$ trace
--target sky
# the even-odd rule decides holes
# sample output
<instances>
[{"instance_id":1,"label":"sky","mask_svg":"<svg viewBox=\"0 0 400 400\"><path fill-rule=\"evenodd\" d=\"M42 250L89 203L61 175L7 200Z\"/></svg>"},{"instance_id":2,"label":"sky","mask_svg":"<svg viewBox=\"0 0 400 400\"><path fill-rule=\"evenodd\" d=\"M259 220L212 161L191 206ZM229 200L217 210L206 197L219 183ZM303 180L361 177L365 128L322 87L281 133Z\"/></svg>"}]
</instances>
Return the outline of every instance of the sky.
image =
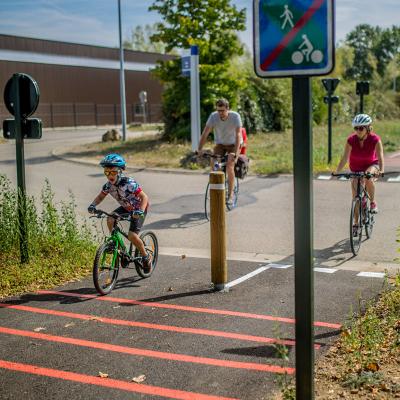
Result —
<instances>
[{"instance_id":1,"label":"sky","mask_svg":"<svg viewBox=\"0 0 400 400\"><path fill-rule=\"evenodd\" d=\"M21 36L111 47L119 47L118 20L118 0L0 0L0 33ZM400 25L400 0L336 0L336 22L335 26L336 34L336 43L345 39L346 35L358 24L367 23L373 26L388 27L395 25ZM121 0L122 20L122 33L123 39L128 38L132 28L139 25L152 24L162 20L156 12L149 12L148 8L155 0ZM252 50L253 45L252 18L252 0L230 0L239 9L247 8L247 30L239 34L243 42Z\"/></svg>"}]
</instances>

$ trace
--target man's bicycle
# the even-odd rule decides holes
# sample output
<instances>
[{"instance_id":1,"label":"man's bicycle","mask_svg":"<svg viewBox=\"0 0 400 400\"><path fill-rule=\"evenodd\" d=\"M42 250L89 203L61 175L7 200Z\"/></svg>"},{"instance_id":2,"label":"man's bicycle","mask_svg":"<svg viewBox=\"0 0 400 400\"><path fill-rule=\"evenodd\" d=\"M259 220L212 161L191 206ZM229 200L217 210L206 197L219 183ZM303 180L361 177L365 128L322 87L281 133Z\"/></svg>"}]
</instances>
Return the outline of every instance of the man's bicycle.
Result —
<instances>
[{"instance_id":1,"label":"man's bicycle","mask_svg":"<svg viewBox=\"0 0 400 400\"><path fill-rule=\"evenodd\" d=\"M120 226L120 221L131 221L131 215L123 216L115 214L110 214L102 210L97 209L93 217L102 218L110 217L114 218L114 224L110 236L106 238L104 243L100 245L96 252L93 268L93 280L96 290L102 295L108 294L112 291L116 284L120 267L125 268L130 268L129 264L133 263L138 274L143 278L147 278L151 276L157 264L158 256L158 241L156 235L150 231L144 231L139 235L144 244L147 253L151 256L152 262L151 268L149 272L144 272L142 261L142 256L136 247L133 256L133 244L130 242L129 248L125 245L123 237L128 238L127 234Z\"/></svg>"},{"instance_id":2,"label":"man's bicycle","mask_svg":"<svg viewBox=\"0 0 400 400\"><path fill-rule=\"evenodd\" d=\"M350 241L351 249L354 255L358 254L361 244L364 229L367 240L372 236L373 229L375 222L375 214L371 212L371 201L365 187L362 183L363 179L371 179L379 176L383 176L383 174L380 175L362 172L353 172L351 173L346 173L332 174L333 176L340 177L345 177L346 179L357 178L357 185L356 196L352 199L350 218Z\"/></svg>"},{"instance_id":3,"label":"man's bicycle","mask_svg":"<svg viewBox=\"0 0 400 400\"><path fill-rule=\"evenodd\" d=\"M204 153L202 157L215 160L214 161L212 169L214 171L223 171L225 175L225 202L227 210L229 211L235 208L237 205L239 193L239 180L235 175L234 182L234 186L233 193L231 198L232 202L230 204L228 201L229 192L228 187L228 182L226 170L228 155L221 156ZM204 208L205 212L205 216L208 221L210 220L210 183L208 182L206 189L205 195Z\"/></svg>"}]
</instances>

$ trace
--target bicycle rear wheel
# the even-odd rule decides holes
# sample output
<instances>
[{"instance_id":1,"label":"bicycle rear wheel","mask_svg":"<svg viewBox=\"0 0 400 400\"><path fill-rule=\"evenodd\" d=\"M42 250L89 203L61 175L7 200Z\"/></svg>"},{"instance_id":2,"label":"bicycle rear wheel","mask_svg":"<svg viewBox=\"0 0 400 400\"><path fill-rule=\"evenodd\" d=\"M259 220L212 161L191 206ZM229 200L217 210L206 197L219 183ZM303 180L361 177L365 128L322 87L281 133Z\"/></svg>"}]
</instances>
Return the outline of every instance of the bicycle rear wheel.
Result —
<instances>
[{"instance_id":1,"label":"bicycle rear wheel","mask_svg":"<svg viewBox=\"0 0 400 400\"><path fill-rule=\"evenodd\" d=\"M356 197L358 198L353 199L351 208L350 223L350 241L351 249L354 255L358 254L361 245L362 235L362 216L361 203L360 198ZM357 224L358 228L355 233L353 231L353 224Z\"/></svg>"},{"instance_id":2,"label":"bicycle rear wheel","mask_svg":"<svg viewBox=\"0 0 400 400\"><path fill-rule=\"evenodd\" d=\"M147 278L151 276L157 264L158 258L158 241L156 236L153 232L149 231L144 231L140 236L140 237L144 244L147 253L151 256L152 260L152 264L151 268L149 272L145 272L143 269L143 265L141 259L141 255L137 247L135 250L135 260L134 262L137 273L143 278Z\"/></svg>"},{"instance_id":3,"label":"bicycle rear wheel","mask_svg":"<svg viewBox=\"0 0 400 400\"><path fill-rule=\"evenodd\" d=\"M374 216L375 215L370 212L370 200L366 195L366 203L364 208L363 209L363 213L365 228L365 232L367 239L371 238L374 224Z\"/></svg>"},{"instance_id":4,"label":"bicycle rear wheel","mask_svg":"<svg viewBox=\"0 0 400 400\"><path fill-rule=\"evenodd\" d=\"M228 204L228 197L229 193L228 188L228 180L225 181L226 204L226 206L228 210L229 211L233 209L237 206L238 201L239 189L239 178L235 177L234 184L234 186L232 198L232 205Z\"/></svg>"},{"instance_id":5,"label":"bicycle rear wheel","mask_svg":"<svg viewBox=\"0 0 400 400\"><path fill-rule=\"evenodd\" d=\"M102 244L98 249L95 256L93 270L93 281L97 292L103 295L109 294L113 289L116 283L118 275L120 259L118 254L116 245L114 241L109 241Z\"/></svg>"}]
</instances>

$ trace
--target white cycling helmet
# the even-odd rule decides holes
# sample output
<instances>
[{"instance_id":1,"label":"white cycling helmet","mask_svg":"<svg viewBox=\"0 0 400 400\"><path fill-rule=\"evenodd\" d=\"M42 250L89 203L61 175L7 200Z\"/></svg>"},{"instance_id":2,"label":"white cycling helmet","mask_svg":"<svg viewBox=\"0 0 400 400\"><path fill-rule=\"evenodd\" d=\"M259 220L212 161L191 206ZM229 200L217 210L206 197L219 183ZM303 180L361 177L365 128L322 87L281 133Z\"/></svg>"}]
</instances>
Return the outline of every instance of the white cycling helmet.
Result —
<instances>
[{"instance_id":1,"label":"white cycling helmet","mask_svg":"<svg viewBox=\"0 0 400 400\"><path fill-rule=\"evenodd\" d=\"M372 122L372 118L367 114L359 114L355 116L352 122L352 126L354 127L359 126L367 126L371 125Z\"/></svg>"}]
</instances>

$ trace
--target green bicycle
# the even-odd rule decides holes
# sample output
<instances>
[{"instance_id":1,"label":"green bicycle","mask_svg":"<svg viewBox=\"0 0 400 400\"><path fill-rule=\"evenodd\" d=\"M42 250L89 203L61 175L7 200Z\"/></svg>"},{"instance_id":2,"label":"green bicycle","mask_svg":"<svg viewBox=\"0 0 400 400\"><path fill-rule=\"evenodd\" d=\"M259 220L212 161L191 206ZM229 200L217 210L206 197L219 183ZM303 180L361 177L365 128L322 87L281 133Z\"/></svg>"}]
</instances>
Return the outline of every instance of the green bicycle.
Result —
<instances>
[{"instance_id":1,"label":"green bicycle","mask_svg":"<svg viewBox=\"0 0 400 400\"><path fill-rule=\"evenodd\" d=\"M96 210L94 218L103 218L110 217L114 218L114 224L110 236L106 238L104 243L100 245L96 252L93 268L93 279L94 285L98 293L102 295L107 295L112 291L116 284L120 267L125 268L129 268L130 263L134 263L135 268L140 277L147 278L151 276L157 264L158 256L158 241L155 233L146 230L139 235L144 244L146 251L152 258L152 265L149 272L144 272L142 261L142 256L136 247L132 257L133 245L130 241L129 250L124 242L123 237L128 238L128 236L122 229L119 224L120 221L130 221L130 216L127 217L114 214L110 214L102 210Z\"/></svg>"}]
</instances>

